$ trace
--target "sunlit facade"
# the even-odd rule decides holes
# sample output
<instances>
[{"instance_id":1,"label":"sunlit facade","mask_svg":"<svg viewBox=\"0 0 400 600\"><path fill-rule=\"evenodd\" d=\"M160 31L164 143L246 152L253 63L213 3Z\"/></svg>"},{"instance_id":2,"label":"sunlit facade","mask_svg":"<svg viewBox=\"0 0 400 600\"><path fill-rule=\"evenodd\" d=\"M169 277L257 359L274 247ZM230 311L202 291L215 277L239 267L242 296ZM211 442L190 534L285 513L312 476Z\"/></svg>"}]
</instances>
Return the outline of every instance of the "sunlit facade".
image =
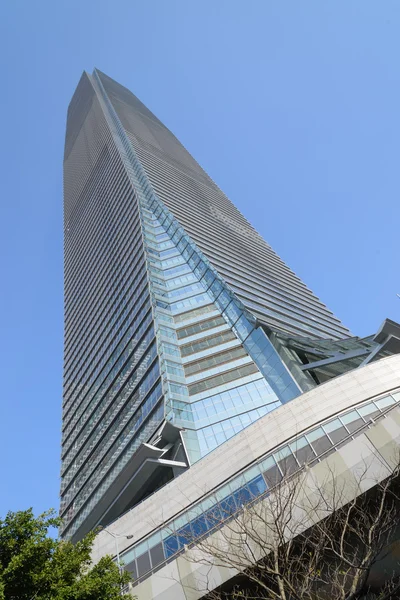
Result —
<instances>
[{"instance_id":1,"label":"sunlit facade","mask_svg":"<svg viewBox=\"0 0 400 600\"><path fill-rule=\"evenodd\" d=\"M62 536L76 540L97 525L107 525L261 417L333 377L393 351L387 347L391 324L386 321L379 338L353 339L342 324L273 251L172 134L131 92L97 70L91 75L83 73L68 110L64 165L65 288L65 340L61 502Z\"/></svg>"}]
</instances>

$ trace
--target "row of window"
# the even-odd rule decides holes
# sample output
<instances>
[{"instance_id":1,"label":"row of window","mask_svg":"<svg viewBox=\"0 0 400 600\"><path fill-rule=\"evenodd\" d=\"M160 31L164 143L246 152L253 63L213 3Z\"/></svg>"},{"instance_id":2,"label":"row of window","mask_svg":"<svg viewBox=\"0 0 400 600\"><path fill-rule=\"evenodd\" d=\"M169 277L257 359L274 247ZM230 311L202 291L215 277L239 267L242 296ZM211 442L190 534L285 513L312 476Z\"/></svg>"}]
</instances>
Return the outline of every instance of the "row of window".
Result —
<instances>
[{"instance_id":1,"label":"row of window","mask_svg":"<svg viewBox=\"0 0 400 600\"><path fill-rule=\"evenodd\" d=\"M226 324L226 322L222 316L218 316L213 318L201 321L197 323L192 324L177 330L177 335L178 339L182 339L200 333Z\"/></svg>"},{"instance_id":2,"label":"row of window","mask_svg":"<svg viewBox=\"0 0 400 600\"><path fill-rule=\"evenodd\" d=\"M163 276L164 274L165 279L167 279L176 275L184 273L189 271L189 266L185 263L180 265L179 266L170 268L163 271Z\"/></svg>"},{"instance_id":3,"label":"row of window","mask_svg":"<svg viewBox=\"0 0 400 600\"><path fill-rule=\"evenodd\" d=\"M85 501L78 506L74 504L70 507L63 518L63 524L61 528L61 533L67 538L73 535L90 514L104 494L110 487L113 483L142 443L146 442L150 436L162 422L164 418L164 405L159 400L145 407L146 412L141 415L139 420L135 425L135 436L126 443L117 460L115 460L111 468L102 473L102 479L92 494L85 497Z\"/></svg>"},{"instance_id":4,"label":"row of window","mask_svg":"<svg viewBox=\"0 0 400 600\"><path fill-rule=\"evenodd\" d=\"M198 360L188 364L185 364L184 368L186 376L194 375L195 374L238 359L247 356L246 352L240 345L240 347L227 350L206 358Z\"/></svg>"},{"instance_id":5,"label":"row of window","mask_svg":"<svg viewBox=\"0 0 400 600\"><path fill-rule=\"evenodd\" d=\"M85 333L89 332L86 338L83 337L82 344L76 348L73 354L66 358L65 367L65 379L67 379L70 372L73 376L77 367L81 362L87 352L93 352L94 348L110 335L110 332L126 313L133 306L135 295L137 298L137 290L138 286L147 284L147 277L144 262L140 261L138 267L134 272L128 286L124 288L116 299L115 303L106 314L104 319L96 318L96 322L92 323L90 319L86 324L89 328Z\"/></svg>"},{"instance_id":6,"label":"row of window","mask_svg":"<svg viewBox=\"0 0 400 600\"><path fill-rule=\"evenodd\" d=\"M275 254L271 252L271 257L274 257L281 267L285 267L284 277L282 283L284 288L288 278L293 278L295 282L297 288L297 292L299 292L299 285L301 288L305 287L300 280L294 276L292 272L286 267ZM318 307L319 311L322 312L327 323L332 324L332 321L336 321L332 314L332 317L322 304L315 299L316 298L311 297L311 302L315 302ZM308 294L308 306L310 303L310 292L305 289L305 293ZM213 248L215 251L215 247L211 245L207 250L208 255ZM265 284L265 279L266 275L264 270L263 276L261 279ZM204 245L204 240L202 237L201 243L202 249ZM295 307L293 312L297 312ZM339 321L336 325L340 326ZM216 256L220 257L220 253ZM293 285L292 287L292 295L293 293ZM232 257L232 254L228 255ZM227 255L225 263L228 257ZM311 318L311 314L310 316L307 318ZM215 255L212 253L213 257ZM235 263L236 268L237 263Z\"/></svg>"},{"instance_id":7,"label":"row of window","mask_svg":"<svg viewBox=\"0 0 400 600\"><path fill-rule=\"evenodd\" d=\"M91 405L94 397L99 398L102 392L98 390L104 390L117 374L123 363L128 357L135 345L139 343L141 338L152 321L151 312L143 315L143 320L135 325L138 327L134 330L128 328L131 335L127 346L120 345L120 340L116 339L114 344L109 348L99 367L101 376L96 380L97 385L91 385L89 380L87 384L78 386L76 390L78 395L74 402L70 404L63 418L63 426L62 443L64 444L73 429L81 418L85 411L87 412L87 407ZM122 352L115 362L109 359L109 355L112 354L115 360L114 350L116 345L120 353L122 347ZM126 344L127 335L124 335L123 340ZM109 368L103 368L105 366Z\"/></svg>"},{"instance_id":8,"label":"row of window","mask_svg":"<svg viewBox=\"0 0 400 600\"><path fill-rule=\"evenodd\" d=\"M110 153L110 146L107 147L107 154L103 155L103 159L100 164L95 166L92 172L92 180L95 184L97 193L93 193L93 188L89 184L79 197L80 201L75 205L74 214L69 218L68 225L69 233L79 242L82 237L86 239L88 224L94 221L96 216L100 216L98 201L99 194L104 201L104 197L113 197L117 188L120 199L132 199L132 190L128 180L124 171L114 144L112 146L114 151ZM67 244L66 255L66 266L71 268L82 244ZM107 202L102 210L106 211L108 209L115 209L114 203ZM67 235L65 241L70 242L71 235ZM71 194L67 192L65 199ZM116 207L121 207L121 201ZM97 175L95 180L93 175ZM105 216L109 216L107 212ZM104 222L104 218L100 221ZM104 167L99 169L100 166Z\"/></svg>"},{"instance_id":9,"label":"row of window","mask_svg":"<svg viewBox=\"0 0 400 600\"><path fill-rule=\"evenodd\" d=\"M95 301L104 296L96 291L103 288L107 278L112 280L119 274L120 268L132 254L128 254L128 241L136 241L136 249L140 247L140 237L138 237L139 230L136 224L137 219L128 206L125 211L125 215L121 217L119 226L111 237L112 251L104 247L104 242L100 247L98 239L102 240L104 232L100 232L93 240L87 238L86 232L85 246L81 247L80 254L88 248L90 253L87 260L89 264L84 269L83 256L79 257L79 268L75 267L76 273L67 273L66 281L69 285L66 298L67 318L67 326L71 328L72 314L79 316L90 301L89 296ZM73 288L71 282L75 283Z\"/></svg>"},{"instance_id":10,"label":"row of window","mask_svg":"<svg viewBox=\"0 0 400 600\"><path fill-rule=\"evenodd\" d=\"M100 463L93 468L92 472L80 488L77 486L72 487L62 498L61 506L66 508L74 499L74 504L76 509L83 505L96 487L104 475L118 458L126 445L140 428L143 421L152 409L157 400L154 396L150 396L148 401L145 401L140 408L136 411L131 420L129 426L129 436L123 440L117 440L117 444L112 446L102 459ZM159 377L159 373L158 362L156 362L143 380L140 387L140 394L143 399L154 385ZM91 464L89 463L87 468L91 469Z\"/></svg>"},{"instance_id":11,"label":"row of window","mask_svg":"<svg viewBox=\"0 0 400 600\"><path fill-rule=\"evenodd\" d=\"M68 413L64 415L63 422L63 434L62 438L63 444L77 424L85 421L88 411L88 407L91 408L100 397L108 385L104 381L99 388L89 388L89 390L79 402L75 401L69 408ZM135 332L136 335L130 340L133 345L140 343L140 338L145 332L151 322L151 314L148 314ZM109 384L118 372L118 366L116 371L111 368L111 373L106 378L107 383ZM127 349L127 353L123 353L126 359L129 354L129 349ZM114 346L118 344L118 337L113 345ZM114 348L109 348L108 352L111 353ZM132 352L132 347L130 343L130 349ZM76 435L79 431L75 431ZM79 389L84 389L83 386Z\"/></svg>"},{"instance_id":12,"label":"row of window","mask_svg":"<svg viewBox=\"0 0 400 600\"><path fill-rule=\"evenodd\" d=\"M190 241L171 216L167 214L165 209L154 199L151 205L154 214L159 221L170 233L170 229L177 233L176 238L177 246L181 246L181 253L193 271L208 289L208 293L220 310L231 324L234 333L242 342L246 341L246 348L251 356L255 361L263 374L274 383L275 390L283 400L291 399L299 394L299 389L286 369L266 336L260 329L254 331L254 325L245 314L237 301L223 285L215 273L193 247ZM168 304L162 307L168 308Z\"/></svg>"},{"instance_id":13,"label":"row of window","mask_svg":"<svg viewBox=\"0 0 400 600\"><path fill-rule=\"evenodd\" d=\"M124 243L112 256L113 262L109 261L104 261L100 264L93 263L92 268L96 267L96 277L88 280L82 277L81 288L75 291L76 295L73 296L73 301L66 311L66 333L67 337L74 321L81 315L87 305L104 297L104 292L107 291L106 296L110 296L110 290L118 289L122 284L121 282L128 267L132 262L137 261L137 257L143 254L139 225L138 224L133 232L129 232ZM122 227L127 229L132 218ZM82 275L86 275L85 270ZM118 233L122 235L123 231Z\"/></svg>"},{"instance_id":14,"label":"row of window","mask_svg":"<svg viewBox=\"0 0 400 600\"><path fill-rule=\"evenodd\" d=\"M132 548L121 554L121 559L125 564L125 569L131 572L136 579L144 576L184 549L184 546L195 542L198 538L208 534L248 503L264 494L286 476L301 468L305 463L314 462L321 454L325 456L343 443L347 443L352 434L361 433L371 420L377 417L400 401L400 392L397 393L365 404L356 409L352 409L303 435L261 459L254 465L222 486L214 493L188 509L186 513L166 524L158 531Z\"/></svg>"},{"instance_id":15,"label":"row of window","mask_svg":"<svg viewBox=\"0 0 400 600\"><path fill-rule=\"evenodd\" d=\"M148 350L151 343L154 338L153 328L151 328L137 346L125 365L116 378L114 373L112 374L115 379L112 383L108 382L99 389L98 398L94 397L93 403L88 408L77 423L76 429L68 447L65 444L66 452L63 459L63 475L73 460L76 466L78 459L78 454L88 439L92 439L94 434L96 440L99 436L99 428L94 426L100 421L100 426L107 422L107 414L111 420L113 415L117 409L117 404L121 405L132 390L136 380L143 375L143 368L146 363L145 358L150 355L151 361L156 355L156 351L155 344Z\"/></svg>"},{"instance_id":16,"label":"row of window","mask_svg":"<svg viewBox=\"0 0 400 600\"><path fill-rule=\"evenodd\" d=\"M281 404L278 398L264 378L260 376L260 378L250 382L210 396L201 400L193 401L189 404L186 402L174 402L174 409L178 418L185 421L197 421L197 425L203 427L220 420L238 415L254 408L272 404L277 407Z\"/></svg>"},{"instance_id":17,"label":"row of window","mask_svg":"<svg viewBox=\"0 0 400 600\"><path fill-rule=\"evenodd\" d=\"M190 285L185 285L179 288L170 291L160 292L157 294L163 298L173 299L181 296L185 296L192 295L198 292L204 291L204 288L201 283L197 282Z\"/></svg>"},{"instance_id":18,"label":"row of window","mask_svg":"<svg viewBox=\"0 0 400 600\"><path fill-rule=\"evenodd\" d=\"M210 297L205 293L199 294L183 300L176 302L172 303L169 305L171 312L175 314L189 309L189 307L193 307L201 304L205 304L210 302Z\"/></svg>"},{"instance_id":19,"label":"row of window","mask_svg":"<svg viewBox=\"0 0 400 600\"><path fill-rule=\"evenodd\" d=\"M215 421L210 425L196 431L196 435L202 457L210 452L254 422L277 408L282 404L278 401L274 401L270 403L256 408L248 409L244 412L235 416L216 422L217 417L209 418L209 421Z\"/></svg>"},{"instance_id":20,"label":"row of window","mask_svg":"<svg viewBox=\"0 0 400 600\"><path fill-rule=\"evenodd\" d=\"M185 357L190 355L196 353L209 349L222 344L236 339L236 337L232 331L226 330L210 336L181 346L180 349L182 357Z\"/></svg>"},{"instance_id":21,"label":"row of window","mask_svg":"<svg viewBox=\"0 0 400 600\"><path fill-rule=\"evenodd\" d=\"M93 298L89 298L86 307L84 307L81 314L73 317L66 316L66 322L70 324L72 331L69 339L65 341L65 353L66 359L65 370L67 374L69 364L73 362L74 358L81 350L85 335L87 336L87 331L91 332L99 321L104 320L114 306L117 306L121 299L126 296L129 285L137 275L144 263L144 256L141 250L130 260L128 259L125 264L118 280L110 281L112 275L109 274L103 285L103 289L95 289L96 294ZM88 309L90 306L89 317L88 316Z\"/></svg>"},{"instance_id":22,"label":"row of window","mask_svg":"<svg viewBox=\"0 0 400 600\"><path fill-rule=\"evenodd\" d=\"M67 503L90 477L94 472L95 476L100 462L106 453L110 454L110 448L118 448L131 433L126 427L140 408L143 401L158 376L158 366L156 362L147 373L154 356L147 355L140 371L134 381L128 383L129 390L122 397L118 397L112 413L99 423L95 438L84 448L74 469L69 472L65 479L65 484L62 488L63 501ZM67 488L72 480L72 485L68 491ZM86 459L90 456L90 460Z\"/></svg>"},{"instance_id":23,"label":"row of window","mask_svg":"<svg viewBox=\"0 0 400 600\"><path fill-rule=\"evenodd\" d=\"M91 217L86 216L86 225L79 233L72 236L70 231L66 237L65 267L67 288L67 306L75 302L75 296L79 297L84 288L82 274L83 267L90 272L94 265L99 262L99 256L107 254L111 259L112 255L109 251L109 246L105 246L105 243L114 244L116 235L120 240L127 224L132 225L137 221L137 215L132 210L131 197L128 192L125 196L121 196L122 200L117 203L107 202L103 210L99 210L99 199L96 193L93 197ZM75 255L74 260L67 256L71 253ZM113 224L113 231L109 226ZM86 261L82 262L85 256Z\"/></svg>"},{"instance_id":24,"label":"row of window","mask_svg":"<svg viewBox=\"0 0 400 600\"><path fill-rule=\"evenodd\" d=\"M88 364L93 364L99 356L103 360L106 354L110 355L114 350L124 336L129 325L132 314L141 304L144 298L148 293L147 281L145 276L138 283L132 295L120 314L113 316L108 324L107 330L97 339L87 351L83 353L73 370L74 379L79 381L79 377L85 375Z\"/></svg>"},{"instance_id":25,"label":"row of window","mask_svg":"<svg viewBox=\"0 0 400 600\"><path fill-rule=\"evenodd\" d=\"M112 343L103 354L98 361L93 363L86 373L81 372L77 373L77 380L74 388L71 389L69 395L64 403L63 408L64 419L67 416L72 406L77 404L77 400L82 401L86 393L95 391L113 366L115 362L124 352L128 351L127 347L134 339L142 335L137 331L143 327L144 322L148 323L151 321L150 302L147 294L143 293L136 303L127 319L128 326L126 330L123 327L123 336L117 336L120 338L115 345L115 338Z\"/></svg>"},{"instance_id":26,"label":"row of window","mask_svg":"<svg viewBox=\"0 0 400 600\"><path fill-rule=\"evenodd\" d=\"M82 174L82 166L87 175L90 169L90 176L93 182L100 179L107 180L108 176L118 170L118 166L116 158L115 145L109 144L109 135L104 128L96 128L95 136L91 137L92 151L95 146L96 156L94 166L88 164L87 158L87 124L85 123L72 137L72 142L65 157L64 172L65 185L64 206L64 220L67 227L67 232L75 233L77 229L81 231L84 227L86 222L87 205L94 203L93 187L87 184L82 187L86 179L76 175L78 171ZM67 133L67 138L70 139L70 118L68 118ZM69 152L74 144L74 151L72 157ZM124 193L128 185L125 185Z\"/></svg>"},{"instance_id":27,"label":"row of window","mask_svg":"<svg viewBox=\"0 0 400 600\"><path fill-rule=\"evenodd\" d=\"M253 374L258 373L258 369L254 362L246 365L240 366L234 369L215 376L210 377L199 382L193 383L188 386L189 395L191 396L219 386Z\"/></svg>"},{"instance_id":28,"label":"row of window","mask_svg":"<svg viewBox=\"0 0 400 600\"><path fill-rule=\"evenodd\" d=\"M105 379L112 368L116 360L120 358L121 354L125 354L130 351L128 347L141 337L139 330L143 331L142 327L147 327L152 318L150 310L151 306L148 296L144 295L137 303L130 316L130 325L114 349L108 348L101 358L98 363L92 366L92 370L87 373L85 377L80 379L71 394L70 401L79 403L90 390L90 393L95 393L103 380ZM63 408L63 412L66 414L68 410L67 402ZM81 383L84 378L85 384Z\"/></svg>"},{"instance_id":29,"label":"row of window","mask_svg":"<svg viewBox=\"0 0 400 600\"><path fill-rule=\"evenodd\" d=\"M85 356L89 353L93 354L94 350L99 346L99 339L105 336L104 327L110 322L107 319L103 322L97 323L97 325L89 331L90 335L82 346L76 350L75 354L65 361L64 376L64 381L65 393L69 394L72 386L76 377L76 373ZM120 311L132 297L139 297L138 289L140 286L140 293L146 286L147 282L144 264L142 261L140 270L129 283L136 283L134 287L125 288L125 292L119 305ZM99 334L102 328L102 335ZM113 315L112 310L109 315ZM135 293L132 296L132 290Z\"/></svg>"},{"instance_id":30,"label":"row of window","mask_svg":"<svg viewBox=\"0 0 400 600\"><path fill-rule=\"evenodd\" d=\"M169 290L170 290L170 294L174 290L182 286L196 281L194 274L189 272L189 273L172 278L163 282L163 286Z\"/></svg>"},{"instance_id":31,"label":"row of window","mask_svg":"<svg viewBox=\"0 0 400 600\"><path fill-rule=\"evenodd\" d=\"M189 320L205 315L216 310L216 308L213 304L209 304L204 306L187 311L178 315L174 316L174 321L178 324L183 322Z\"/></svg>"}]
</instances>

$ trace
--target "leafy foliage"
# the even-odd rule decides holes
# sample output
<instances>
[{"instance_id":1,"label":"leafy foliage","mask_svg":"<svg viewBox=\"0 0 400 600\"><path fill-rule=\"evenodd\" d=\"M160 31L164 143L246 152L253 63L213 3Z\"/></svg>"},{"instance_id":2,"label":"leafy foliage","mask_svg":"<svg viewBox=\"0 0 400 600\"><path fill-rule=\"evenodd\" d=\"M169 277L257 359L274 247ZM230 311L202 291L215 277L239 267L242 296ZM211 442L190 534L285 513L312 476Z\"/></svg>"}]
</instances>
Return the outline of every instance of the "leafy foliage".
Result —
<instances>
[{"instance_id":1,"label":"leafy foliage","mask_svg":"<svg viewBox=\"0 0 400 600\"><path fill-rule=\"evenodd\" d=\"M117 600L122 598L132 600L131 595L122 595L121 589L129 580L129 573L120 574L118 567L109 556L103 558L94 566L91 562L91 553L95 532L91 533L81 541L75 544L54 538L49 535L49 529L59 526L60 522L53 511L49 511L35 518L31 509L25 511L9 512L4 520L0 520L0 600Z\"/></svg>"}]
</instances>

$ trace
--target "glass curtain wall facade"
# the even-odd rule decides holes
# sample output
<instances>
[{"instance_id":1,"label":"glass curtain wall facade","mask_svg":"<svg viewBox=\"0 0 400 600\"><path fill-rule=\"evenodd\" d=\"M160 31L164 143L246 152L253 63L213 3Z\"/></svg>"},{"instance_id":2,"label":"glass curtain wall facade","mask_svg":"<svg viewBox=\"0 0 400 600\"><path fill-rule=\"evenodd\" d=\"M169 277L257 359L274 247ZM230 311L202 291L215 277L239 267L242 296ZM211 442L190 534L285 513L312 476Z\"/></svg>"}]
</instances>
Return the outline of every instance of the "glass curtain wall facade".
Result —
<instances>
[{"instance_id":1,"label":"glass curtain wall facade","mask_svg":"<svg viewBox=\"0 0 400 600\"><path fill-rule=\"evenodd\" d=\"M269 247L172 134L132 93L99 71L82 76L68 109L64 170L65 289L65 339L61 493L62 536L76 540L97 525L107 523L264 414L299 395L303 389L268 337L269 329L287 335L337 340L347 337L349 332Z\"/></svg>"}]
</instances>

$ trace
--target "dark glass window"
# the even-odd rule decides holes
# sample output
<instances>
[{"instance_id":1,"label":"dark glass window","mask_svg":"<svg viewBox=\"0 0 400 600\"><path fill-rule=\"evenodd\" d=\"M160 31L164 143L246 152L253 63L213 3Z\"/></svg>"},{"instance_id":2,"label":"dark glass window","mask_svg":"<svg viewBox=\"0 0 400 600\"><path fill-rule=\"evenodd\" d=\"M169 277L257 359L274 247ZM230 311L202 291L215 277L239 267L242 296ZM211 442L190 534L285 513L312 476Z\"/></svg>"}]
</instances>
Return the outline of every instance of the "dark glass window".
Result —
<instances>
[{"instance_id":1,"label":"dark glass window","mask_svg":"<svg viewBox=\"0 0 400 600\"><path fill-rule=\"evenodd\" d=\"M133 580L137 579L137 570L135 561L132 561L132 562L124 566L124 569L130 573L132 577Z\"/></svg>"},{"instance_id":2,"label":"dark glass window","mask_svg":"<svg viewBox=\"0 0 400 600\"><path fill-rule=\"evenodd\" d=\"M157 545L150 549L150 551L152 566L155 567L161 563L165 560L164 553L164 551L162 543L157 544Z\"/></svg>"},{"instance_id":3,"label":"dark glass window","mask_svg":"<svg viewBox=\"0 0 400 600\"><path fill-rule=\"evenodd\" d=\"M363 420L355 410L347 414L342 417L341 416L341 420L345 426L346 426L350 433L354 432L354 431L363 426L364 422Z\"/></svg>"},{"instance_id":4,"label":"dark glass window","mask_svg":"<svg viewBox=\"0 0 400 600\"><path fill-rule=\"evenodd\" d=\"M269 470L264 471L263 475L267 484L267 486L271 488L278 484L282 479L282 475L277 465L275 465L268 469Z\"/></svg>"},{"instance_id":5,"label":"dark glass window","mask_svg":"<svg viewBox=\"0 0 400 600\"><path fill-rule=\"evenodd\" d=\"M312 442L312 446L317 456L321 455L322 454L332 447L332 444L326 435Z\"/></svg>"},{"instance_id":6,"label":"dark glass window","mask_svg":"<svg viewBox=\"0 0 400 600\"><path fill-rule=\"evenodd\" d=\"M291 451L290 446L285 446L278 451L274 453L273 457L278 465L283 475L284 476L289 475L296 471L299 468L296 460Z\"/></svg>"},{"instance_id":7,"label":"dark glass window","mask_svg":"<svg viewBox=\"0 0 400 600\"><path fill-rule=\"evenodd\" d=\"M294 453L300 465L303 465L309 463L316 458L314 453L310 445L308 444L307 444L301 448L294 451Z\"/></svg>"},{"instance_id":8,"label":"dark glass window","mask_svg":"<svg viewBox=\"0 0 400 600\"><path fill-rule=\"evenodd\" d=\"M145 553L141 555L137 558L137 562L138 576L140 577L145 574L149 571L151 570L150 557L148 552L145 552Z\"/></svg>"},{"instance_id":9,"label":"dark glass window","mask_svg":"<svg viewBox=\"0 0 400 600\"><path fill-rule=\"evenodd\" d=\"M292 454L285 457L278 461L278 464L284 476L290 475L291 474L295 472L299 469L299 467L295 458Z\"/></svg>"},{"instance_id":10,"label":"dark glass window","mask_svg":"<svg viewBox=\"0 0 400 600\"><path fill-rule=\"evenodd\" d=\"M348 432L339 419L335 419L334 421L324 426L324 430L329 436L333 443L336 444L340 442L348 436Z\"/></svg>"}]
</instances>

